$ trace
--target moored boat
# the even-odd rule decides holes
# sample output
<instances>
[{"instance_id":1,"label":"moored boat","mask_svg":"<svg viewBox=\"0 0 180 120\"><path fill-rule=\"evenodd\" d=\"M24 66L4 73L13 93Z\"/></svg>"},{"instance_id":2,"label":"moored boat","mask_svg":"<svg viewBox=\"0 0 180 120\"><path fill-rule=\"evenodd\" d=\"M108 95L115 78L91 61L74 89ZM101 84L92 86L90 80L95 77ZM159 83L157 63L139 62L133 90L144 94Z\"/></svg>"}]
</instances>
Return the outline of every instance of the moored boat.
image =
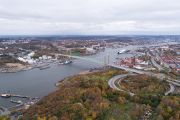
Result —
<instances>
[{"instance_id":1,"label":"moored boat","mask_svg":"<svg viewBox=\"0 0 180 120\"><path fill-rule=\"evenodd\" d=\"M18 101L14 100L11 99L10 102L18 104L22 104L23 102L20 100L16 100Z\"/></svg>"},{"instance_id":2,"label":"moored boat","mask_svg":"<svg viewBox=\"0 0 180 120\"><path fill-rule=\"evenodd\" d=\"M67 61L59 63L59 65L64 65L71 64L73 62L71 61L65 60Z\"/></svg>"},{"instance_id":3,"label":"moored boat","mask_svg":"<svg viewBox=\"0 0 180 120\"><path fill-rule=\"evenodd\" d=\"M1 94L1 97L4 98L10 98L11 96L11 94Z\"/></svg>"}]
</instances>

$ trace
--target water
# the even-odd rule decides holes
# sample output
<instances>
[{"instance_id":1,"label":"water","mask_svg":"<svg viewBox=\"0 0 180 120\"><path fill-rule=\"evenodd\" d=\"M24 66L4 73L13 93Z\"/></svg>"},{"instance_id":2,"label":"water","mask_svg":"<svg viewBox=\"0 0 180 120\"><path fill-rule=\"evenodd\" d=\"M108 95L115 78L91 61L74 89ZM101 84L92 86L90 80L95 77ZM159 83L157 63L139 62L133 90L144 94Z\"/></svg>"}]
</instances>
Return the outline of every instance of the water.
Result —
<instances>
[{"instance_id":1,"label":"water","mask_svg":"<svg viewBox=\"0 0 180 120\"><path fill-rule=\"evenodd\" d=\"M57 82L61 80L66 77L77 74L83 71L88 70L91 68L95 68L100 67L102 66L94 62L85 61L83 60L78 59L73 61L73 64L65 65L52 65L51 68L42 70L37 69L33 69L28 71L24 71L15 73L0 73L0 93L6 92L9 91L12 93L28 96L37 97L42 97L55 90L56 89L55 84ZM103 52L101 52L95 55L89 56L88 57L96 60L104 62L104 56L110 55L110 62L112 63L116 57L124 58L125 57L129 57L133 55L129 54L125 54L117 55L117 52L122 49L132 49L137 47L135 47L129 46L124 48L118 49L107 49ZM10 99L8 99L0 98L0 106L9 107L16 105L12 103L10 103Z\"/></svg>"}]
</instances>

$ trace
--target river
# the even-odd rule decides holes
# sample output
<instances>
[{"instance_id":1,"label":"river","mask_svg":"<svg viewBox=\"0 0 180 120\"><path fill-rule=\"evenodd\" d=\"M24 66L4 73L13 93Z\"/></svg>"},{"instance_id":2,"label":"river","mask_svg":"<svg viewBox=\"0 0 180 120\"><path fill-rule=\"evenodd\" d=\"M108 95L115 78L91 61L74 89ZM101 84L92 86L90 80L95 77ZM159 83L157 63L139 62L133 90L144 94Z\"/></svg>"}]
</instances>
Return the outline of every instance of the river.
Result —
<instances>
[{"instance_id":1,"label":"river","mask_svg":"<svg viewBox=\"0 0 180 120\"><path fill-rule=\"evenodd\" d=\"M77 59L75 60L74 60L72 64L66 65L54 65L56 64L51 65L51 68L42 70L36 69L29 70L27 71L23 71L15 73L0 73L0 93L6 92L9 91L12 93L28 96L35 97L42 97L49 94L49 93L54 91L56 89L55 84L57 82L61 80L66 77L77 74L83 71L90 70L88 69L93 68L102 67L99 64L83 60ZM120 58L129 57L133 55L131 54L123 54L117 55L117 51L124 49L133 49L139 47L137 46L126 46L128 47L117 49L112 49L108 48L103 52L101 52L95 55L89 56L88 57L96 60L104 62L104 56L106 56L110 55L110 62L114 62L113 61L118 55ZM15 105L16 104L10 103L10 99L0 98L0 106L6 107L10 107Z\"/></svg>"}]
</instances>

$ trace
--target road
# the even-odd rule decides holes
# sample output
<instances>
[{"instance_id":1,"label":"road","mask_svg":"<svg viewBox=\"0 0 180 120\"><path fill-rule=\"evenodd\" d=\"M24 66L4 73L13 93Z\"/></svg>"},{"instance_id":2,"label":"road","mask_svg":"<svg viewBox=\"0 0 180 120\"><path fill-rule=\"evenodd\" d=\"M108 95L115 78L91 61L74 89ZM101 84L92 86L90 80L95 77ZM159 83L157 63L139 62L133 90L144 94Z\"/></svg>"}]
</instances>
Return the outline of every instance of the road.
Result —
<instances>
[{"instance_id":1,"label":"road","mask_svg":"<svg viewBox=\"0 0 180 120\"><path fill-rule=\"evenodd\" d=\"M175 80L171 78L164 74L160 73L156 74L156 73L144 71L131 68L129 68L117 65L112 64L108 64L108 66L110 66L116 68L125 70L133 73L144 74L151 76L157 77L158 78L162 80L168 78L166 81L171 83L175 85L180 87L180 83L176 81L178 81L179 80ZM71 57L73 58L80 59L96 63L102 65L103 65L103 63L97 60L96 60L89 58L82 57L78 56L67 55L61 54L55 54L55 55L59 56L57 55Z\"/></svg>"},{"instance_id":2,"label":"road","mask_svg":"<svg viewBox=\"0 0 180 120\"><path fill-rule=\"evenodd\" d=\"M163 70L163 67L158 64L154 59L155 58L151 57L151 61L154 67L156 67L159 71Z\"/></svg>"},{"instance_id":3,"label":"road","mask_svg":"<svg viewBox=\"0 0 180 120\"><path fill-rule=\"evenodd\" d=\"M169 86L170 84L170 88L165 94L166 96L170 94L171 93L173 93L175 89L174 85L170 83Z\"/></svg>"},{"instance_id":4,"label":"road","mask_svg":"<svg viewBox=\"0 0 180 120\"><path fill-rule=\"evenodd\" d=\"M163 71L163 67L161 66L155 61L154 56L153 56L148 52L147 51L147 55L151 57L151 60L150 58L152 65L153 63L153 66L157 68L157 69L161 71L162 69Z\"/></svg>"},{"instance_id":5,"label":"road","mask_svg":"<svg viewBox=\"0 0 180 120\"><path fill-rule=\"evenodd\" d=\"M169 68L169 65L162 60L159 54L159 50L157 48L156 50L156 56L163 64L166 68Z\"/></svg>"},{"instance_id":6,"label":"road","mask_svg":"<svg viewBox=\"0 0 180 120\"><path fill-rule=\"evenodd\" d=\"M117 80L121 80L119 81L123 80L121 79L129 75L136 75L134 74L121 74L123 75L119 75L115 76L108 81L108 84L110 87L111 88L115 90L116 90L129 93L132 97L134 94L134 93L127 91L121 89L115 85L115 83Z\"/></svg>"},{"instance_id":7,"label":"road","mask_svg":"<svg viewBox=\"0 0 180 120\"><path fill-rule=\"evenodd\" d=\"M115 82L118 80L120 83L122 79L123 78L129 75L137 75L135 74L121 74L123 75L118 75L111 78L108 82L108 84L110 87L111 88L115 90L122 91L122 92L126 92L132 96L135 95L134 93L127 91L124 90L119 88L119 87L116 86ZM165 94L166 96L169 95L169 94L174 92L175 88L173 84L171 83L169 84L170 88Z\"/></svg>"},{"instance_id":8,"label":"road","mask_svg":"<svg viewBox=\"0 0 180 120\"><path fill-rule=\"evenodd\" d=\"M162 80L166 79L167 82L172 83L172 84L180 87L180 84L178 80L173 79L166 75L162 73L157 73L156 75L156 73L144 71L131 68L129 68L121 66L111 64L110 66L114 67L115 68L121 69L131 72L141 74L145 74L149 76L153 76L158 78Z\"/></svg>"},{"instance_id":9,"label":"road","mask_svg":"<svg viewBox=\"0 0 180 120\"><path fill-rule=\"evenodd\" d=\"M79 59L91 62L102 65L104 65L104 63L100 61L96 60L95 60L91 58L84 57L71 55L61 54L54 54L52 55L59 56L69 57L72 58Z\"/></svg>"}]
</instances>

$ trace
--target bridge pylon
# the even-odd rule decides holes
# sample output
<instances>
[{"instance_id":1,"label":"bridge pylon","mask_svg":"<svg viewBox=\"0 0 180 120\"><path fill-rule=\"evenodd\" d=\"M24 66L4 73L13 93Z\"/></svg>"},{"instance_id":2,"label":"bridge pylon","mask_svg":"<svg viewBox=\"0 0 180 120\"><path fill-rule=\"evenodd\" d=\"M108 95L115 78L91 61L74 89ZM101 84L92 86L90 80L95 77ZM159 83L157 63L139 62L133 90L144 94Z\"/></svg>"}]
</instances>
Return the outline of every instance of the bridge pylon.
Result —
<instances>
[{"instance_id":1,"label":"bridge pylon","mask_svg":"<svg viewBox=\"0 0 180 120\"><path fill-rule=\"evenodd\" d=\"M104 56L104 66L106 66L107 65L106 60L106 56Z\"/></svg>"},{"instance_id":2,"label":"bridge pylon","mask_svg":"<svg viewBox=\"0 0 180 120\"><path fill-rule=\"evenodd\" d=\"M104 56L104 66L108 66L110 62L110 56L108 55L106 56Z\"/></svg>"}]
</instances>

